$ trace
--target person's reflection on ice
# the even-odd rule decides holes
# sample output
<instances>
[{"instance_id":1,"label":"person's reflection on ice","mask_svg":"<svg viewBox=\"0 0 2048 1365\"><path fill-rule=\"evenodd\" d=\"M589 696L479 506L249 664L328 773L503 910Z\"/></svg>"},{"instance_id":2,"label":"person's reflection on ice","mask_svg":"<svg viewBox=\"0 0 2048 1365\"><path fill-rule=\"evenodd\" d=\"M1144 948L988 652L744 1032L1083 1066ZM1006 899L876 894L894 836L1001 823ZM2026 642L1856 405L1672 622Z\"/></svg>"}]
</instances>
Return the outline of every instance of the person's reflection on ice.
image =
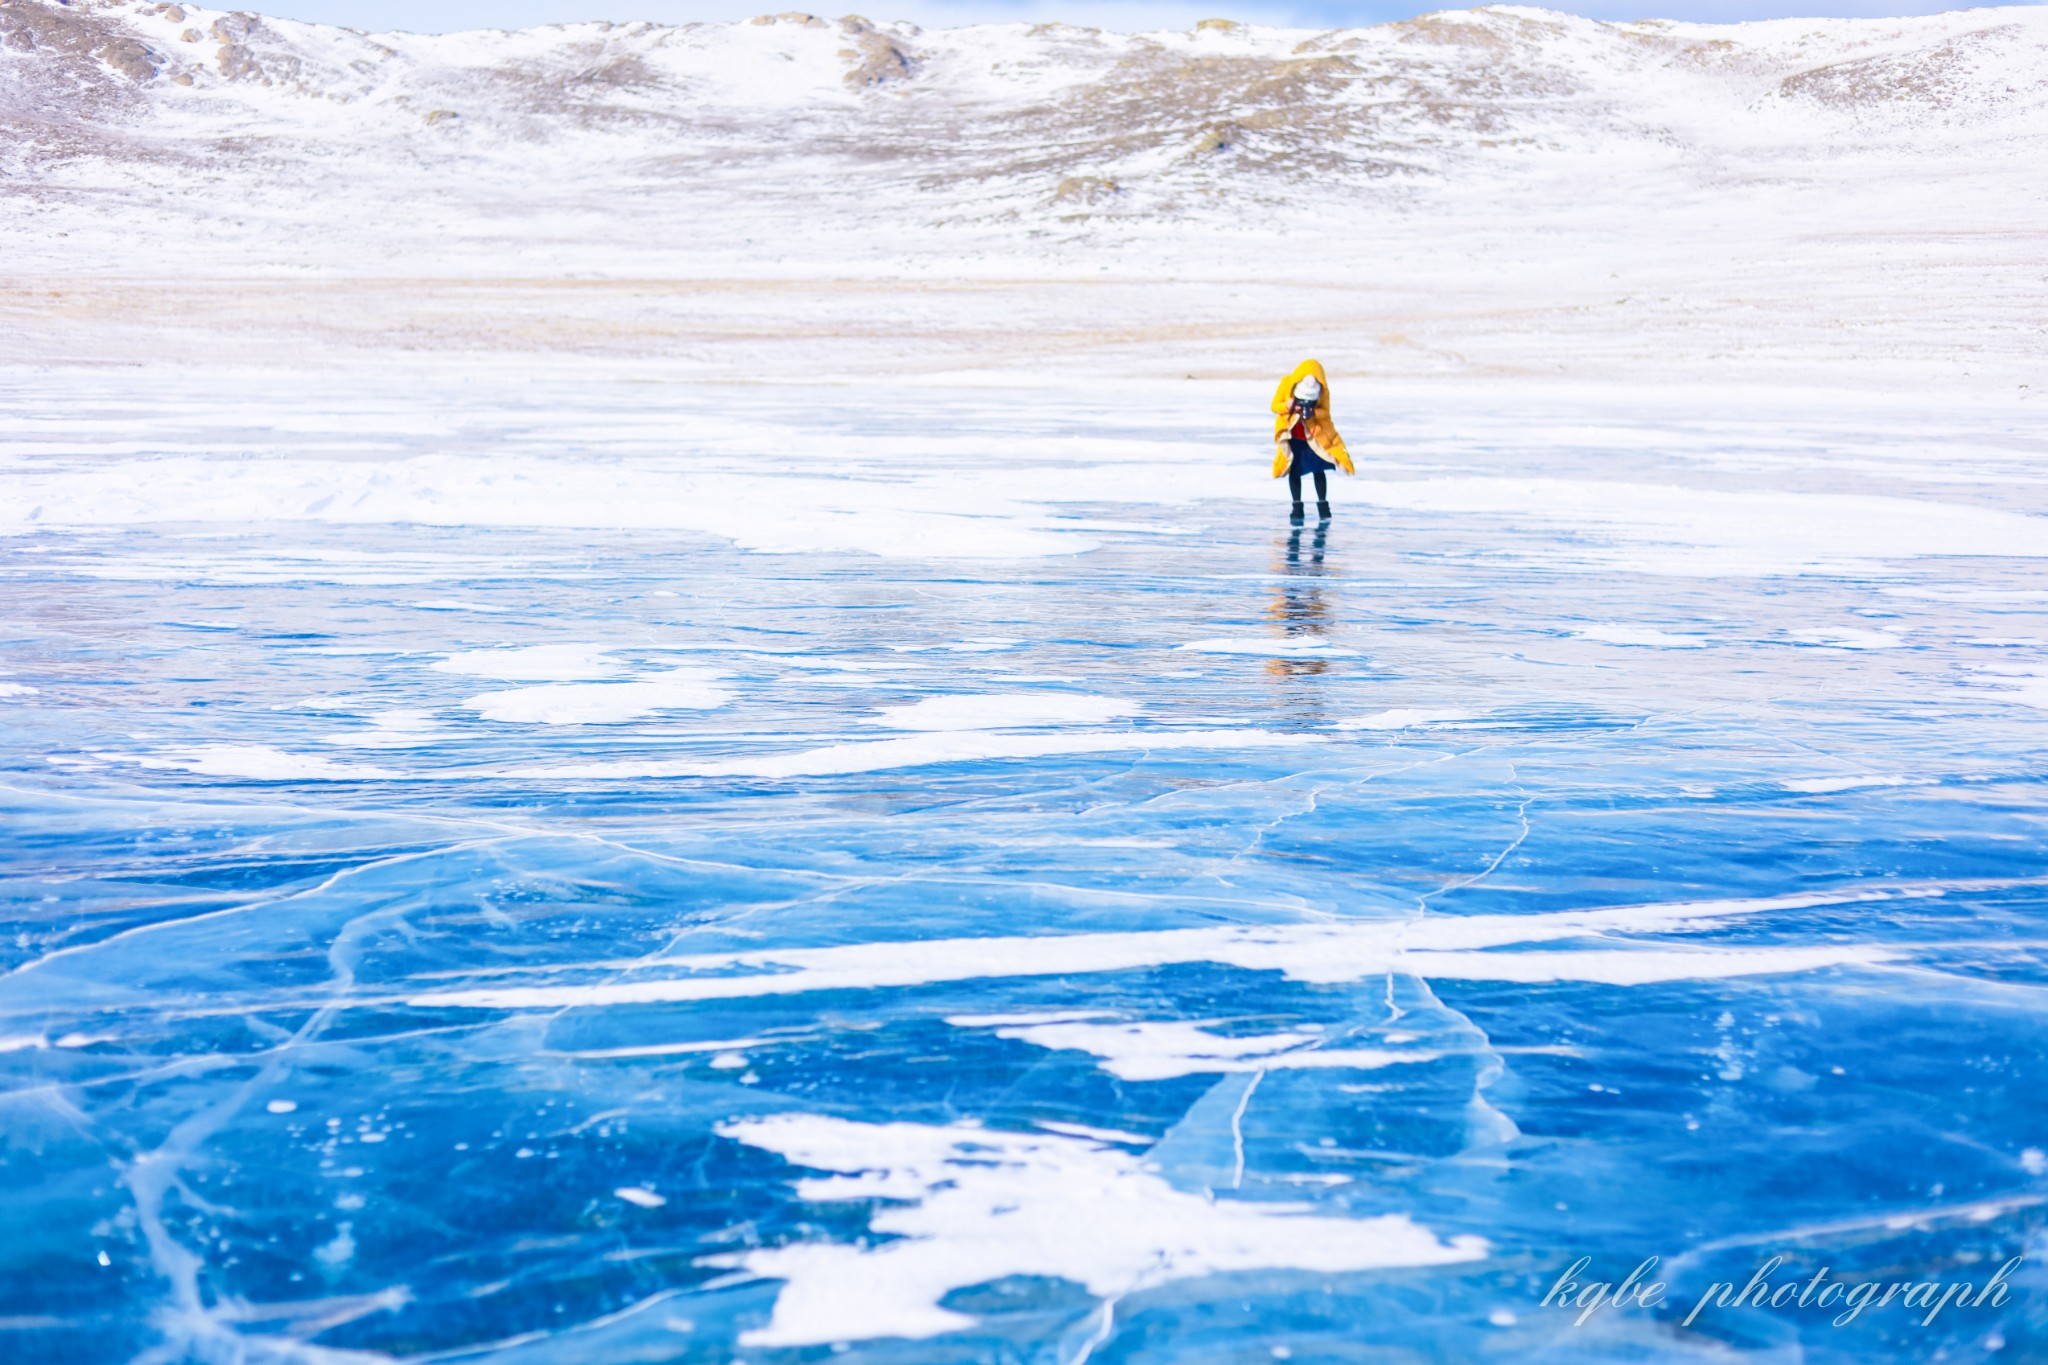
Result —
<instances>
[{"instance_id":1,"label":"person's reflection on ice","mask_svg":"<svg viewBox=\"0 0 2048 1365\"><path fill-rule=\"evenodd\" d=\"M1329 635L1336 624L1335 612L1325 584L1328 523L1319 523L1312 532L1295 526L1280 543L1281 558L1274 568L1280 582L1265 615L1275 624L1291 650L1309 646ZM1273 658L1267 664L1268 673L1282 680L1317 676L1329 670L1329 659L1291 654Z\"/></svg>"}]
</instances>

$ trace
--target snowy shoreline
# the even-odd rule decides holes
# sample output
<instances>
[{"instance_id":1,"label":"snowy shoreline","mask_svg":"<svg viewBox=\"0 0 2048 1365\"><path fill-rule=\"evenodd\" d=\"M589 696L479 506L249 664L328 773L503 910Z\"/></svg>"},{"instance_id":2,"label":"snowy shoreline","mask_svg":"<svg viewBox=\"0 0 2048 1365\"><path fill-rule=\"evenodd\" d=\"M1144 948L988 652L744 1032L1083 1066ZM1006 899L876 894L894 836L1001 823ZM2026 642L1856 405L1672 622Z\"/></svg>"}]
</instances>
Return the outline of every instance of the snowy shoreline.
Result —
<instances>
[{"instance_id":1,"label":"snowy shoreline","mask_svg":"<svg viewBox=\"0 0 2048 1365\"><path fill-rule=\"evenodd\" d=\"M1220 27L1140 35L1016 25L947 30L793 19L669 28L645 24L383 37L195 8L31 0L0 12L0 117L13 136L0 162L0 363L295 368L586 359L695 381L1057 375L1250 378L1313 351L1339 372L1382 380L1802 387L2014 400L2040 386L2039 252L2048 233L2036 153L2048 131L2048 9L2015 6L1908 19L1609 25L1542 10L1492 7L1349 31Z\"/></svg>"}]
</instances>

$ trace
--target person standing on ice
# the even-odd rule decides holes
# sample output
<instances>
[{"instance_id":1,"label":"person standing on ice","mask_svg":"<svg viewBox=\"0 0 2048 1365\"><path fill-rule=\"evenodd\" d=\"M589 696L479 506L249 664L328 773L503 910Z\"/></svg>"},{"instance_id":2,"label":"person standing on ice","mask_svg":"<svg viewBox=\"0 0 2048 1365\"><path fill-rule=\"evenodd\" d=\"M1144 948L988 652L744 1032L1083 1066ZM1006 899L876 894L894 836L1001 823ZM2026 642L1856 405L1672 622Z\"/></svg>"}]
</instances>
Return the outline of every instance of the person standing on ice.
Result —
<instances>
[{"instance_id":1,"label":"person standing on ice","mask_svg":"<svg viewBox=\"0 0 2048 1365\"><path fill-rule=\"evenodd\" d=\"M1327 376L1319 360L1305 360L1281 380L1274 397L1276 455L1273 464L1273 478L1287 477L1292 501L1290 520L1298 525L1305 519L1301 480L1304 474L1313 474L1320 520L1328 520L1333 516L1328 498L1326 472L1340 466L1347 475L1356 473L1348 452L1331 419Z\"/></svg>"}]
</instances>

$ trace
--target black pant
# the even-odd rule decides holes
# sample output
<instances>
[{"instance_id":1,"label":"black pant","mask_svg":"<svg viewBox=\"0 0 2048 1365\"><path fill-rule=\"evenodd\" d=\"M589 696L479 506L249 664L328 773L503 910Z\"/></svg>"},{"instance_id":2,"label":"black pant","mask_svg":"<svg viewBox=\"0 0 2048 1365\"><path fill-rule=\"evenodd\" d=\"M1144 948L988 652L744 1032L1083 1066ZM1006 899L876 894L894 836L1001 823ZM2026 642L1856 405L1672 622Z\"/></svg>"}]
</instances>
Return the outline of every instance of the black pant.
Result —
<instances>
[{"instance_id":1,"label":"black pant","mask_svg":"<svg viewBox=\"0 0 2048 1365\"><path fill-rule=\"evenodd\" d=\"M1292 501L1297 505L1302 503L1302 474L1289 472L1288 481ZM1317 470L1312 473L1318 502L1327 502L1327 480L1325 471Z\"/></svg>"}]
</instances>

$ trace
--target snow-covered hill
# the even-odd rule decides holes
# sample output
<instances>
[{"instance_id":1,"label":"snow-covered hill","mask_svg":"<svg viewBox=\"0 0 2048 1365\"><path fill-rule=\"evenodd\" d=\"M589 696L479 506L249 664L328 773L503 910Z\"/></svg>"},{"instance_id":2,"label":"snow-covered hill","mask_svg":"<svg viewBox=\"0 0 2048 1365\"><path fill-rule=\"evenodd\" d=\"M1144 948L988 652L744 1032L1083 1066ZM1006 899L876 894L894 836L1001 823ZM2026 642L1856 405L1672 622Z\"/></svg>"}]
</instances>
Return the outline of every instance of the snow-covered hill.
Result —
<instances>
[{"instance_id":1,"label":"snow-covered hill","mask_svg":"<svg viewBox=\"0 0 2048 1365\"><path fill-rule=\"evenodd\" d=\"M638 357L725 373L798 363L812 373L1005 369L1017 360L1231 373L1308 342L1375 372L1940 382L2014 392L2048 348L2039 302L2048 273L2048 8L2003 8L1905 20L1615 25L1505 6L1328 33L1209 22L1189 32L1125 35L1061 26L916 27L785 14L732 25L589 24L440 36L376 35L166 3L0 0L0 347L17 358L140 358L193 344L252 359L397 348Z\"/></svg>"}]
</instances>

